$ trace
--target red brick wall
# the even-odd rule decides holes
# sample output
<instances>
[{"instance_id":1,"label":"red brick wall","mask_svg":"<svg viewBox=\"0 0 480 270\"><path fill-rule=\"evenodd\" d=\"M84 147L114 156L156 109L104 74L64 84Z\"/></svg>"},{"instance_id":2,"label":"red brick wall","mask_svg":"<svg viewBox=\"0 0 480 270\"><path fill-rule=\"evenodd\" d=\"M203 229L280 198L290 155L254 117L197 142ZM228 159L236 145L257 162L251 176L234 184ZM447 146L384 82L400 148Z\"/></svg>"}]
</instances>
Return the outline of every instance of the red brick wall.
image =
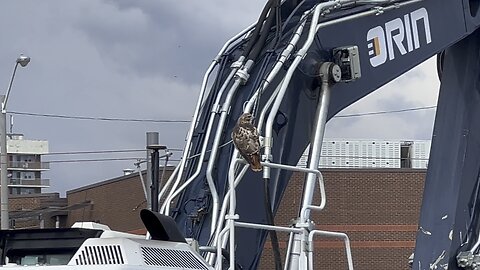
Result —
<instances>
[{"instance_id":1,"label":"red brick wall","mask_svg":"<svg viewBox=\"0 0 480 270\"><path fill-rule=\"evenodd\" d=\"M66 201L64 198L60 198L58 193L43 193L41 194L15 195L9 195L9 204L10 220L15 220L15 225L13 228L19 229L24 228L38 228L40 225L40 215L34 216L35 210L43 209L50 206L55 206L59 207L66 206ZM51 228L55 227L55 219L52 217L51 212L45 211L41 218L44 219L44 228ZM23 218L15 218L20 215Z\"/></svg>"},{"instance_id":2,"label":"red brick wall","mask_svg":"<svg viewBox=\"0 0 480 270\"><path fill-rule=\"evenodd\" d=\"M322 171L324 178L327 201L326 208L320 213L313 213L313 219L317 225L317 229L344 232L348 234L351 244L355 269L366 270L385 269L388 264L388 269L408 269L408 258L413 251L425 175L425 170L397 169L330 169ZM327 238L316 238L315 249L315 269L346 269L346 258L343 243ZM280 207L276 217L276 225L288 225L291 219L296 217L300 203L303 180L303 174L298 173L293 176ZM260 269L273 269L273 260L271 246L268 239L260 265ZM288 240L286 234L280 232L279 237L284 253ZM319 193L317 189L314 200L318 205L319 199Z\"/></svg>"},{"instance_id":3,"label":"red brick wall","mask_svg":"<svg viewBox=\"0 0 480 270\"><path fill-rule=\"evenodd\" d=\"M91 205L80 209L71 211L67 222L69 226L78 221L93 221L107 225L113 230L126 231L143 227L139 214L140 210L146 207L146 203L138 175L137 176L128 178L122 180L104 184L91 188L87 188L79 191L67 192L68 205L73 205L87 201L91 201Z\"/></svg>"},{"instance_id":4,"label":"red brick wall","mask_svg":"<svg viewBox=\"0 0 480 270\"><path fill-rule=\"evenodd\" d=\"M80 209L71 211L68 217L67 225L69 226L78 221L92 221L108 225L111 229L125 232L144 228L140 218L140 211L147 206L143 190L138 173L121 177L67 192L68 206L78 204L87 201L91 201L91 205ZM164 179L166 179L170 176L171 170L167 170ZM143 177L146 177L144 173Z\"/></svg>"}]
</instances>

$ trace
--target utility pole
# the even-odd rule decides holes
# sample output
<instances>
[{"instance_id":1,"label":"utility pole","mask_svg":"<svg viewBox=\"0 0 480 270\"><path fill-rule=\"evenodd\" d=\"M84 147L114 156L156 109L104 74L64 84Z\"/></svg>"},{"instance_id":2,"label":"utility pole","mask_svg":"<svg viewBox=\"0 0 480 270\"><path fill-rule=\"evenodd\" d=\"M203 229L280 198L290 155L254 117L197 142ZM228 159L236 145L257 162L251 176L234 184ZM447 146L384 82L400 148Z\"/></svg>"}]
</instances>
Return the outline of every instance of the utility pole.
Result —
<instances>
[{"instance_id":1,"label":"utility pole","mask_svg":"<svg viewBox=\"0 0 480 270\"><path fill-rule=\"evenodd\" d=\"M1 134L0 139L0 180L0 219L1 229L6 230L10 228L9 215L8 198L9 194L8 183L8 171L7 161L8 163L7 154L7 142L6 107L8 99L12 86L15 75L18 65L25 67L30 62L30 58L21 54L17 59L14 69L6 94L0 96L1 106L0 129Z\"/></svg>"}]
</instances>

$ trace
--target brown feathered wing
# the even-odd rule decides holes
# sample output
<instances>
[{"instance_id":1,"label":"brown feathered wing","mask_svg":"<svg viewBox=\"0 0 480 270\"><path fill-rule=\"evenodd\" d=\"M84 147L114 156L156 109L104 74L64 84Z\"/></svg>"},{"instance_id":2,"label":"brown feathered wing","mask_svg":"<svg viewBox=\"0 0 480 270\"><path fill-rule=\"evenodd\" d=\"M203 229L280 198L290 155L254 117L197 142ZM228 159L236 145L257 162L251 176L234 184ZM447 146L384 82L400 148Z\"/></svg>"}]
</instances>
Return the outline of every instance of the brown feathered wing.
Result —
<instances>
[{"instance_id":1,"label":"brown feathered wing","mask_svg":"<svg viewBox=\"0 0 480 270\"><path fill-rule=\"evenodd\" d=\"M234 144L239 151L243 158L250 164L253 171L261 171L262 167L260 163L260 147L259 136L256 128L253 124L249 123L238 123L234 128L232 132L232 139Z\"/></svg>"}]
</instances>

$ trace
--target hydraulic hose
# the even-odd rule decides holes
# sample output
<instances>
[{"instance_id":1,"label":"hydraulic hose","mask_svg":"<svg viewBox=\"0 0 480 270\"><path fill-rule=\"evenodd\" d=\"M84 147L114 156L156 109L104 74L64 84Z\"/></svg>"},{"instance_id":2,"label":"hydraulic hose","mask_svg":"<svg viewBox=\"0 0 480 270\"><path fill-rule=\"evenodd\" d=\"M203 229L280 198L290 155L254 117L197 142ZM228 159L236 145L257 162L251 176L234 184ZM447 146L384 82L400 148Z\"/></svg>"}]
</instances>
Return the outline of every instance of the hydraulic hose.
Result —
<instances>
[{"instance_id":1,"label":"hydraulic hose","mask_svg":"<svg viewBox=\"0 0 480 270\"><path fill-rule=\"evenodd\" d=\"M249 41L245 50L242 55L245 57L250 54L250 52L257 41L260 35L260 31L269 11L270 10L274 0L269 0L264 7L260 16L255 26L255 28L253 32L252 33L250 41Z\"/></svg>"},{"instance_id":2,"label":"hydraulic hose","mask_svg":"<svg viewBox=\"0 0 480 270\"><path fill-rule=\"evenodd\" d=\"M264 48L267 38L273 23L276 19L277 8L276 10L272 8L269 13L263 26L260 34L252 49L251 50L248 55L248 60L252 60L256 62L256 59L260 53Z\"/></svg>"},{"instance_id":3,"label":"hydraulic hose","mask_svg":"<svg viewBox=\"0 0 480 270\"><path fill-rule=\"evenodd\" d=\"M270 195L269 180L268 178L264 178L264 203L266 214L267 220L267 224L270 225L274 226L274 215L273 215L271 199ZM275 265L275 269L278 270L283 270L282 265L280 252L279 243L276 231L272 230L269 233L272 246L273 253Z\"/></svg>"}]
</instances>

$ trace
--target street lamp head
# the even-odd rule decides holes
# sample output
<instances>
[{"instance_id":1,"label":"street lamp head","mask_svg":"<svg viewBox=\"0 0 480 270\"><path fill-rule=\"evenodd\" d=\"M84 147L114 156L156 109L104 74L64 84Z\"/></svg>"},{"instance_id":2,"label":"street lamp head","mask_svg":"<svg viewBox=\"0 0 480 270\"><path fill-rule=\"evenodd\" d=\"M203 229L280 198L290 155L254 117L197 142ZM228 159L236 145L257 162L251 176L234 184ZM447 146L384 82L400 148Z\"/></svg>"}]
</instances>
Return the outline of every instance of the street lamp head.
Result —
<instances>
[{"instance_id":1,"label":"street lamp head","mask_svg":"<svg viewBox=\"0 0 480 270\"><path fill-rule=\"evenodd\" d=\"M25 57L22 53L17 59L16 61L18 65L19 64L23 67L27 66L30 61L30 57L26 56Z\"/></svg>"}]
</instances>

